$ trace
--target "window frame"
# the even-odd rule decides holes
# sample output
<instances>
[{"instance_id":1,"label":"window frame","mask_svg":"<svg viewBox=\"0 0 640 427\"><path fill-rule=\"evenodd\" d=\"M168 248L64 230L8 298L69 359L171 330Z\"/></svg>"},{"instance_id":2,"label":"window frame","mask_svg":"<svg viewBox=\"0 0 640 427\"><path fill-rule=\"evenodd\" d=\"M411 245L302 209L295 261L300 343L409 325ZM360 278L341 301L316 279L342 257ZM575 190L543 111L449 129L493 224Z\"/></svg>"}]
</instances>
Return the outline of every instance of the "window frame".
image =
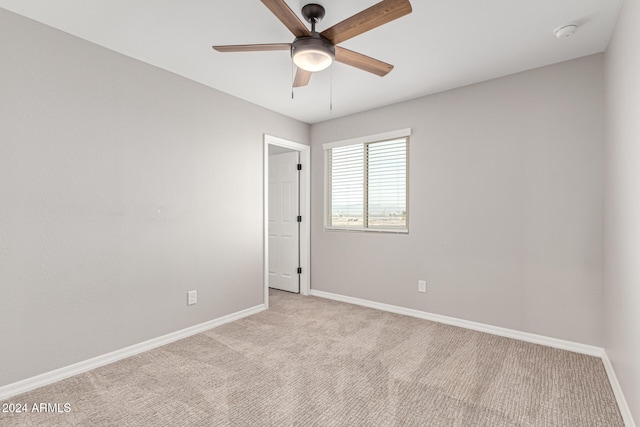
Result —
<instances>
[{"instance_id":1,"label":"window frame","mask_svg":"<svg viewBox=\"0 0 640 427\"><path fill-rule=\"evenodd\" d=\"M326 231L366 232L402 234L409 234L409 220L410 216L409 207L409 188L410 144L411 128L402 129L378 134L343 140L326 143L322 145L324 157L324 229ZM339 147L344 147L354 145L363 145L405 138L406 148L406 166L405 173L406 185L405 208L406 211L405 228L399 229L390 228L390 229L364 227L360 228L350 228L330 225L332 216L330 172L329 169L329 150ZM363 216L367 215L365 206L363 206ZM368 171L365 175L365 180L368 180ZM363 191L366 191L367 187L365 183Z\"/></svg>"}]
</instances>

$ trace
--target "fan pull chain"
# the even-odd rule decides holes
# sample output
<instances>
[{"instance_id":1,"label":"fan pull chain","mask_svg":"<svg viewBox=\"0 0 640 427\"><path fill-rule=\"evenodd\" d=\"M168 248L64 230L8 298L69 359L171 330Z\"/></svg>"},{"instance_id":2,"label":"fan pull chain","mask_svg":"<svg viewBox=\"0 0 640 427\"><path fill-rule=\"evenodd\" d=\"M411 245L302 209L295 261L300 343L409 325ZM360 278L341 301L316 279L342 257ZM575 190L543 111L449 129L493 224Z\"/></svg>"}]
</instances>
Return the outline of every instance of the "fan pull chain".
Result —
<instances>
[{"instance_id":1,"label":"fan pull chain","mask_svg":"<svg viewBox=\"0 0 640 427\"><path fill-rule=\"evenodd\" d=\"M294 99L294 70L295 66L292 58L291 65L291 99Z\"/></svg>"},{"instance_id":2,"label":"fan pull chain","mask_svg":"<svg viewBox=\"0 0 640 427\"><path fill-rule=\"evenodd\" d=\"M330 110L332 113L333 107L333 62L330 67Z\"/></svg>"}]
</instances>

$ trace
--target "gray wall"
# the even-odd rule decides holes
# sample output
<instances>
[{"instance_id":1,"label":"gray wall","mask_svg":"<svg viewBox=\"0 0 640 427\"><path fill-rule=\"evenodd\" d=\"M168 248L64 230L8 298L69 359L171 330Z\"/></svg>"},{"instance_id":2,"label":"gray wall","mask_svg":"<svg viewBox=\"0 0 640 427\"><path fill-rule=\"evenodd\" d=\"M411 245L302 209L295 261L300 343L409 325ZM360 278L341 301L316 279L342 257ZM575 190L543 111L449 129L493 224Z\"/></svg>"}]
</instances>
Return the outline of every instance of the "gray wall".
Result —
<instances>
[{"instance_id":1,"label":"gray wall","mask_svg":"<svg viewBox=\"0 0 640 427\"><path fill-rule=\"evenodd\" d=\"M605 347L636 422L640 421L640 194L640 58L640 2L627 0L623 4L612 40L605 56L605 87L606 91L605 200Z\"/></svg>"},{"instance_id":2,"label":"gray wall","mask_svg":"<svg viewBox=\"0 0 640 427\"><path fill-rule=\"evenodd\" d=\"M0 344L0 386L80 361L263 303L262 268L262 147L263 132L304 143L308 142L309 126L303 124L0 9ZM193 307L186 306L186 291L198 289L199 303Z\"/></svg>"},{"instance_id":3,"label":"gray wall","mask_svg":"<svg viewBox=\"0 0 640 427\"><path fill-rule=\"evenodd\" d=\"M594 55L311 126L312 154L312 288L597 346L602 346L603 134L603 55ZM322 143L405 128L413 128L410 146L410 234L404 235L346 232L323 231L323 192L324 172ZM417 293L417 279L427 279L428 293Z\"/></svg>"}]
</instances>

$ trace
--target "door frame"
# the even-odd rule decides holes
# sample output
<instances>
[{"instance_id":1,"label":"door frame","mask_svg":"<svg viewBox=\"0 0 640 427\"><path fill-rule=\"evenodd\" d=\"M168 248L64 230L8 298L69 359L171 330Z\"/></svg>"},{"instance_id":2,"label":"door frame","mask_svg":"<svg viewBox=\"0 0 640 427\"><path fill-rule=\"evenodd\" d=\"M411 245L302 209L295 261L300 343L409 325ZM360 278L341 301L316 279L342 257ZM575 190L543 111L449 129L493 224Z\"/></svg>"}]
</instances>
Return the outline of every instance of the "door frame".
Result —
<instances>
[{"instance_id":1,"label":"door frame","mask_svg":"<svg viewBox=\"0 0 640 427\"><path fill-rule=\"evenodd\" d=\"M269 288L268 284L269 256L268 214L269 210L269 145L287 148L299 152L299 161L302 166L302 170L300 175L299 198L300 214L302 218L299 235L300 241L300 266L302 270L300 277L300 295L310 295L310 177L310 159L311 147L303 144L264 134L263 155L264 166L263 171L263 251L264 255L263 266L264 300L265 307L269 308Z\"/></svg>"}]
</instances>

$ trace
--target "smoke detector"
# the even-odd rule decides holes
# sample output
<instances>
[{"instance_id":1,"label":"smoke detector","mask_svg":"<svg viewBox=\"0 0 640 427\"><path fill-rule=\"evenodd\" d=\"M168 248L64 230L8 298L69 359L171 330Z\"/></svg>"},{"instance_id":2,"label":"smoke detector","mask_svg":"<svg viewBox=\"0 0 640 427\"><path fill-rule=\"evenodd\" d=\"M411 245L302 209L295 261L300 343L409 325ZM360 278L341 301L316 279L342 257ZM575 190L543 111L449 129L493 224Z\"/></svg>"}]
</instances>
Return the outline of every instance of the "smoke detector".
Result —
<instances>
[{"instance_id":1,"label":"smoke detector","mask_svg":"<svg viewBox=\"0 0 640 427\"><path fill-rule=\"evenodd\" d=\"M557 38L564 38L572 36L575 32L577 28L577 24L570 24L562 26L561 26L554 30L554 33Z\"/></svg>"}]
</instances>

